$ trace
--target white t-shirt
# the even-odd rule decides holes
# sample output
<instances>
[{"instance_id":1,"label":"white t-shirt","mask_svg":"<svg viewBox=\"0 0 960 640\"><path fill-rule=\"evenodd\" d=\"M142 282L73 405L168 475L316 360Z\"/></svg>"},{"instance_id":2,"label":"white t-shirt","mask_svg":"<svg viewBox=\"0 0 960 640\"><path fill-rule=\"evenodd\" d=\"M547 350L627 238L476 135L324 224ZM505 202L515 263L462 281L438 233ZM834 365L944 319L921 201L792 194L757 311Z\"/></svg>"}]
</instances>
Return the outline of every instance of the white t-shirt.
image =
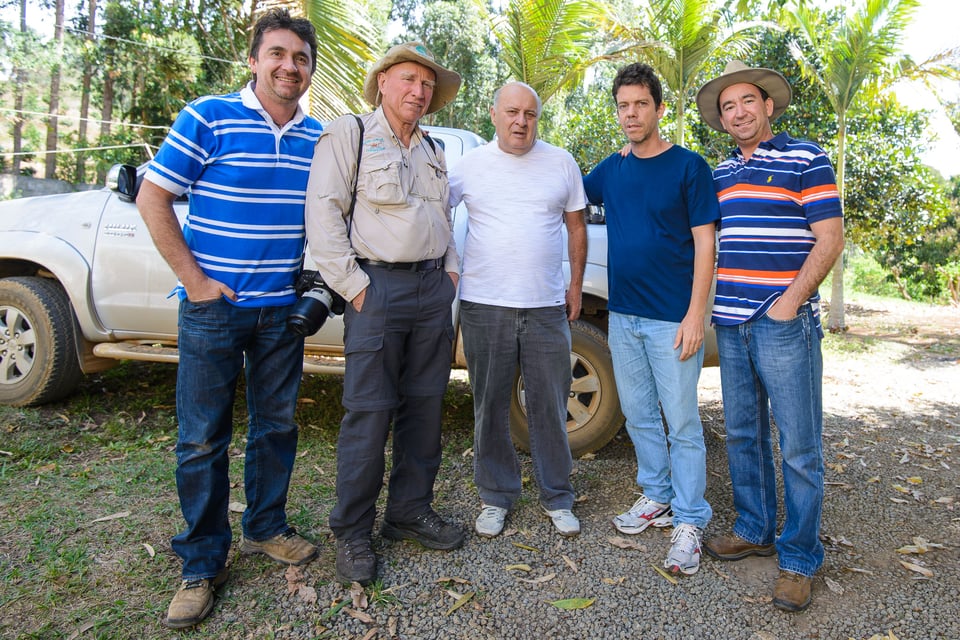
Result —
<instances>
[{"instance_id":1,"label":"white t-shirt","mask_svg":"<svg viewBox=\"0 0 960 640\"><path fill-rule=\"evenodd\" d=\"M584 209L587 203L579 168L569 152L539 140L527 154L516 155L503 152L495 140L466 154L449 173L451 207L464 201L468 212L467 234L463 250L460 298L467 301L514 308L534 308L565 304L565 285L562 267L564 253L563 214Z\"/></svg>"}]
</instances>

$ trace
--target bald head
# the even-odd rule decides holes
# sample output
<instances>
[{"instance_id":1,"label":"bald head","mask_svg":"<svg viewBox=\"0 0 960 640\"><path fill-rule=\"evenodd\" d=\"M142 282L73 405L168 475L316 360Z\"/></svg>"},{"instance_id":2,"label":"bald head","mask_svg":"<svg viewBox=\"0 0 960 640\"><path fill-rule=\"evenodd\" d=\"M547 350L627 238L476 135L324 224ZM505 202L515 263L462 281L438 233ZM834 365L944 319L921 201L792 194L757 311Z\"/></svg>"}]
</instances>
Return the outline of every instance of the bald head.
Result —
<instances>
[{"instance_id":1,"label":"bald head","mask_svg":"<svg viewBox=\"0 0 960 640\"><path fill-rule=\"evenodd\" d=\"M496 131L496 136L499 148L506 153L522 155L531 150L536 142L538 121L542 106L539 96L529 85L519 82L514 82L505 85L495 92L491 109L491 119Z\"/></svg>"}]
</instances>

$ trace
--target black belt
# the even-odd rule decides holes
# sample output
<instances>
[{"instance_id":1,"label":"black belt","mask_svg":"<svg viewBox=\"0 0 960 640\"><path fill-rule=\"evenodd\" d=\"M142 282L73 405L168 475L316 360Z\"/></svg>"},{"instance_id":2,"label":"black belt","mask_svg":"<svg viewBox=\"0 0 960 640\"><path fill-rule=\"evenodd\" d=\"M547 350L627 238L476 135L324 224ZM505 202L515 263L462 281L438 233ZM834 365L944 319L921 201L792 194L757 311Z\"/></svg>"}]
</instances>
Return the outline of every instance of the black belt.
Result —
<instances>
[{"instance_id":1,"label":"black belt","mask_svg":"<svg viewBox=\"0 0 960 640\"><path fill-rule=\"evenodd\" d=\"M357 258L357 262L362 265L383 268L390 270L413 271L430 271L444 268L444 257L439 258L426 260L415 262L387 262L363 258Z\"/></svg>"}]
</instances>

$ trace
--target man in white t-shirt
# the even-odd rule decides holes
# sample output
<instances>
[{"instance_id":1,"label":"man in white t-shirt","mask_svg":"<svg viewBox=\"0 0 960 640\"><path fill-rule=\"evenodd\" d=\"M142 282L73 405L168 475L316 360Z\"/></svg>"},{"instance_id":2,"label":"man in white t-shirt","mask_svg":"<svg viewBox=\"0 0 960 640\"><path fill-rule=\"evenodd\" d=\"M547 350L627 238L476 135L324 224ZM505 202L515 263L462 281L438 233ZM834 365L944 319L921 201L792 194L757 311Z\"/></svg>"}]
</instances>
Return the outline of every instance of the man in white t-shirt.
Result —
<instances>
[{"instance_id":1,"label":"man in white t-shirt","mask_svg":"<svg viewBox=\"0 0 960 640\"><path fill-rule=\"evenodd\" d=\"M483 505L475 527L479 536L494 537L502 531L506 516L521 495L520 465L509 434L509 412L512 387L518 363L524 380L526 409L540 505L561 535L579 535L581 523L571 511L575 496L569 477L573 465L566 432L566 405L571 383L569 322L579 317L587 244L584 210L586 203L580 170L569 153L537 139L537 126L542 104L535 90L520 82L505 85L494 94L491 118L496 130L496 140L467 154L450 173L450 205L466 204L469 218L462 263L460 318L467 364L474 395L475 423L474 459L475 481ZM564 223L567 229L571 280L566 289L562 268Z\"/></svg>"}]
</instances>

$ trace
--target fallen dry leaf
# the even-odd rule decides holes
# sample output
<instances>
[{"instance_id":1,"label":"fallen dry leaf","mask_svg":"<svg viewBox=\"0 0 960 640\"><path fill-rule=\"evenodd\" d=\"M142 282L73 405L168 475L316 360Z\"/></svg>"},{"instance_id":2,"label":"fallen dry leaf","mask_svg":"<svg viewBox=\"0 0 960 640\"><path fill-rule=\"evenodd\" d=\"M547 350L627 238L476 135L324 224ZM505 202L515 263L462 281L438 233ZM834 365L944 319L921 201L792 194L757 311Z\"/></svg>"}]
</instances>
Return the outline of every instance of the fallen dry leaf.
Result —
<instances>
[{"instance_id":1,"label":"fallen dry leaf","mask_svg":"<svg viewBox=\"0 0 960 640\"><path fill-rule=\"evenodd\" d=\"M530 584L541 584L550 581L556 577L556 573L550 573L543 576L533 579L517 578L518 581Z\"/></svg>"},{"instance_id":2,"label":"fallen dry leaf","mask_svg":"<svg viewBox=\"0 0 960 640\"><path fill-rule=\"evenodd\" d=\"M844 592L844 588L839 583L832 579L828 577L824 577L825 582L830 591L841 596Z\"/></svg>"},{"instance_id":3,"label":"fallen dry leaf","mask_svg":"<svg viewBox=\"0 0 960 640\"><path fill-rule=\"evenodd\" d=\"M672 584L677 585L679 580L675 577L669 573L664 569L656 565L653 565L653 568L662 576Z\"/></svg>"},{"instance_id":4,"label":"fallen dry leaf","mask_svg":"<svg viewBox=\"0 0 960 640\"><path fill-rule=\"evenodd\" d=\"M530 551L539 553L540 549L532 546L517 542L512 542L511 544L518 548Z\"/></svg>"},{"instance_id":5,"label":"fallen dry leaf","mask_svg":"<svg viewBox=\"0 0 960 640\"><path fill-rule=\"evenodd\" d=\"M532 570L530 566L526 564L514 564L505 566L505 570L509 571L516 570L528 572Z\"/></svg>"},{"instance_id":6,"label":"fallen dry leaf","mask_svg":"<svg viewBox=\"0 0 960 640\"><path fill-rule=\"evenodd\" d=\"M312 587L304 585L301 585L297 592L297 597L304 603L312 605L317 603L318 599L318 595L316 589Z\"/></svg>"},{"instance_id":7,"label":"fallen dry leaf","mask_svg":"<svg viewBox=\"0 0 960 640\"><path fill-rule=\"evenodd\" d=\"M632 540L617 536L608 538L608 542L614 546L623 549L632 549L640 551L646 551L646 546Z\"/></svg>"},{"instance_id":8,"label":"fallen dry leaf","mask_svg":"<svg viewBox=\"0 0 960 640\"><path fill-rule=\"evenodd\" d=\"M945 549L944 545L937 543L932 543L921 537L913 537L913 545L905 545L896 550L897 552L903 554L923 554L933 549Z\"/></svg>"},{"instance_id":9,"label":"fallen dry leaf","mask_svg":"<svg viewBox=\"0 0 960 640\"><path fill-rule=\"evenodd\" d=\"M109 521L124 518L130 516L132 512L124 511L101 517L93 520L92 523L96 523Z\"/></svg>"},{"instance_id":10,"label":"fallen dry leaf","mask_svg":"<svg viewBox=\"0 0 960 640\"><path fill-rule=\"evenodd\" d=\"M920 565L913 563L900 560L900 564L905 568L909 570L920 574L931 579L935 574L929 569Z\"/></svg>"},{"instance_id":11,"label":"fallen dry leaf","mask_svg":"<svg viewBox=\"0 0 960 640\"><path fill-rule=\"evenodd\" d=\"M602 578L602 582L609 585L617 585L621 584L625 581L626 577L624 576L619 576L615 578L608 578L606 577Z\"/></svg>"},{"instance_id":12,"label":"fallen dry leaf","mask_svg":"<svg viewBox=\"0 0 960 640\"><path fill-rule=\"evenodd\" d=\"M445 613L446 616L448 616L455 611L471 600L475 596L475 592L471 591L466 593L459 597L456 601Z\"/></svg>"},{"instance_id":13,"label":"fallen dry leaf","mask_svg":"<svg viewBox=\"0 0 960 640\"><path fill-rule=\"evenodd\" d=\"M444 583L466 584L470 584L470 580L458 577L446 576L441 576L434 581L439 584Z\"/></svg>"},{"instance_id":14,"label":"fallen dry leaf","mask_svg":"<svg viewBox=\"0 0 960 640\"><path fill-rule=\"evenodd\" d=\"M595 598L569 598L550 602L548 603L560 609L567 610L582 609L590 606L595 602Z\"/></svg>"},{"instance_id":15,"label":"fallen dry leaf","mask_svg":"<svg viewBox=\"0 0 960 640\"><path fill-rule=\"evenodd\" d=\"M156 554L155 550L154 549L150 544L146 543L142 543L142 545L146 550L150 558L154 558Z\"/></svg>"},{"instance_id":16,"label":"fallen dry leaf","mask_svg":"<svg viewBox=\"0 0 960 640\"><path fill-rule=\"evenodd\" d=\"M352 582L350 588L350 594L353 607L357 609L366 609L368 606L368 599L366 593L361 585L357 582Z\"/></svg>"},{"instance_id":17,"label":"fallen dry leaf","mask_svg":"<svg viewBox=\"0 0 960 640\"><path fill-rule=\"evenodd\" d=\"M234 501L229 503L228 507L230 512L237 513L243 513L247 506L243 503Z\"/></svg>"},{"instance_id":18,"label":"fallen dry leaf","mask_svg":"<svg viewBox=\"0 0 960 640\"><path fill-rule=\"evenodd\" d=\"M376 626L367 631L367 633L362 636L361 640L371 640L377 636L379 632L379 630Z\"/></svg>"},{"instance_id":19,"label":"fallen dry leaf","mask_svg":"<svg viewBox=\"0 0 960 640\"><path fill-rule=\"evenodd\" d=\"M374 619L369 615L361 611L358 611L349 607L343 607L342 611L346 613L352 617L364 623L369 624L374 623Z\"/></svg>"},{"instance_id":20,"label":"fallen dry leaf","mask_svg":"<svg viewBox=\"0 0 960 640\"><path fill-rule=\"evenodd\" d=\"M576 563L566 555L561 554L561 557L567 565L574 573L578 573L578 567Z\"/></svg>"}]
</instances>

